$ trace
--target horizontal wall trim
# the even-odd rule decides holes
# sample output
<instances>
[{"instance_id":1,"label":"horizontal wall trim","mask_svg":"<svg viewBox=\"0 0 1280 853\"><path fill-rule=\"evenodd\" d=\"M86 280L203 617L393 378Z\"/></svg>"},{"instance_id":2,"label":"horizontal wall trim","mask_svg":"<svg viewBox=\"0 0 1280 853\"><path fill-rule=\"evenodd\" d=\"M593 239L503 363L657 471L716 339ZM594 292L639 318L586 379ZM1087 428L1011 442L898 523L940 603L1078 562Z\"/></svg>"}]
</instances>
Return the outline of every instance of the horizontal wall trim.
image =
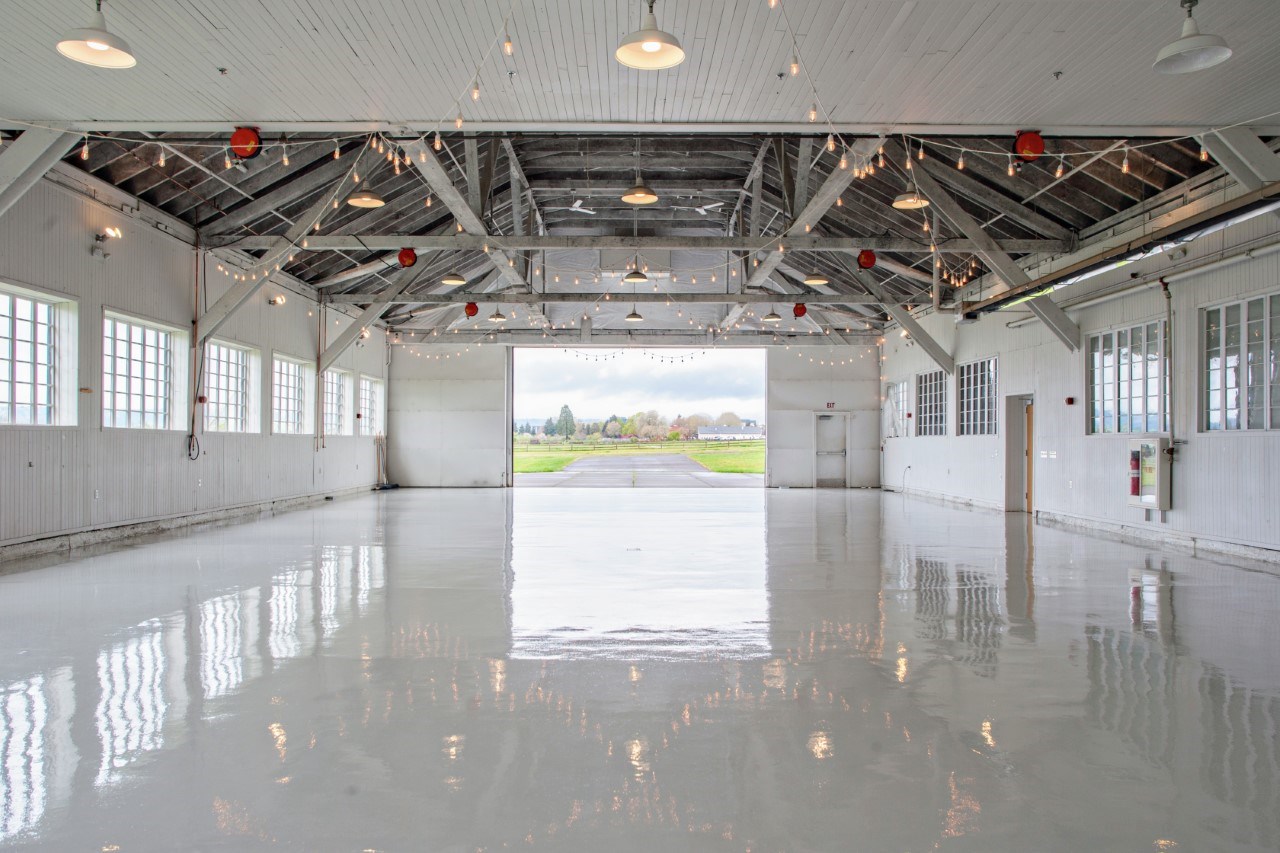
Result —
<instances>
[{"instance_id":1,"label":"horizontal wall trim","mask_svg":"<svg viewBox=\"0 0 1280 853\"><path fill-rule=\"evenodd\" d=\"M62 532L52 535L16 540L0 545L0 564L26 558L65 553L92 546L105 545L141 536L162 534L170 531L200 526L212 526L243 521L247 515L288 511L307 507L322 502L327 498L348 497L373 490L373 483L334 491L287 497L223 507L198 512L165 516L134 522ZM0 566L0 574L24 568L20 566L5 568Z\"/></svg>"}]
</instances>

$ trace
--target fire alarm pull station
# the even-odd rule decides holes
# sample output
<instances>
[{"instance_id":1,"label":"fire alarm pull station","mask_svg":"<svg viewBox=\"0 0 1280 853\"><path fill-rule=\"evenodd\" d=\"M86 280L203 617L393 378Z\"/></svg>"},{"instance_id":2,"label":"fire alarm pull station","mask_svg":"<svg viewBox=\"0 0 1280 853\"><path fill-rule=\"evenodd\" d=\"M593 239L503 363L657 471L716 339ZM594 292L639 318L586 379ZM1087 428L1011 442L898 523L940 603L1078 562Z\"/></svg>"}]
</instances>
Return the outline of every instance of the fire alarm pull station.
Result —
<instances>
[{"instance_id":1,"label":"fire alarm pull station","mask_svg":"<svg viewBox=\"0 0 1280 853\"><path fill-rule=\"evenodd\" d=\"M1170 459L1168 439L1161 437L1130 439L1128 457L1129 495L1128 502L1130 506L1163 511L1170 509Z\"/></svg>"}]
</instances>

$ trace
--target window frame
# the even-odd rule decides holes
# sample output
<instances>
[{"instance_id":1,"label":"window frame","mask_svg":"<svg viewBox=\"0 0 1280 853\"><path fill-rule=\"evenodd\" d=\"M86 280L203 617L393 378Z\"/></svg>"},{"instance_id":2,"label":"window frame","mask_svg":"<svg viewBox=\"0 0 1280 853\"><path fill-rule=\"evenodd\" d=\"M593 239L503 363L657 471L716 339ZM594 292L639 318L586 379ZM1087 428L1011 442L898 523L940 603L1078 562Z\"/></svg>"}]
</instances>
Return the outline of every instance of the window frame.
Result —
<instances>
[{"instance_id":1,"label":"window frame","mask_svg":"<svg viewBox=\"0 0 1280 853\"><path fill-rule=\"evenodd\" d=\"M321 411L321 424L325 436L338 435L348 436L354 434L354 416L356 408L353 391L353 375L351 371L338 368L330 368L322 374L321 387L322 400ZM330 429L330 399L336 399L341 407L338 429ZM337 394L332 394L329 382L330 374L337 378Z\"/></svg>"},{"instance_id":2,"label":"window frame","mask_svg":"<svg viewBox=\"0 0 1280 853\"><path fill-rule=\"evenodd\" d=\"M271 434L276 435L314 435L314 365L309 361L279 352L273 352L271 372ZM277 364L287 364L297 369L297 381L296 398L299 406L296 429L282 429L279 414L281 397L278 390L278 379Z\"/></svg>"},{"instance_id":3,"label":"window frame","mask_svg":"<svg viewBox=\"0 0 1280 853\"><path fill-rule=\"evenodd\" d=\"M79 411L79 323L79 304L67 295L0 282L0 295L9 300L8 335L3 336L10 341L7 355L10 399L0 404L6 411L4 420L0 420L0 429L45 429L77 426ZM40 344L35 326L32 331L32 409L48 407L48 420L41 422L33 416L32 421L16 421L18 403L16 399L18 360L15 356L17 319L14 300L23 300L48 309L47 338L48 360L47 405L35 402L41 384L36 381L35 373L39 365L36 350Z\"/></svg>"},{"instance_id":4,"label":"window frame","mask_svg":"<svg viewBox=\"0 0 1280 853\"><path fill-rule=\"evenodd\" d=\"M102 325L98 339L101 347L100 360L101 401L98 409L101 429L132 429L157 432L185 431L187 427L188 344L189 334L184 330L173 325L134 313L121 311L105 306L102 312ZM168 365L167 392L164 396L167 403L167 424L154 426L108 423L107 417L108 407L106 322L122 323L167 336ZM132 407L124 410L132 421ZM111 358L118 358L113 348ZM141 414L144 421L147 415L144 410ZM113 413L121 411L113 408ZM129 390L126 395L133 396Z\"/></svg>"},{"instance_id":5,"label":"window frame","mask_svg":"<svg viewBox=\"0 0 1280 853\"><path fill-rule=\"evenodd\" d=\"M1168 432L1169 418L1170 365L1168 327L1163 317L1112 326L1087 335L1084 348L1085 422L1085 435L1154 435ZM1158 337L1156 363L1160 387L1154 397L1147 386L1149 379L1146 360L1140 361L1144 374L1140 379L1134 380L1133 333L1141 329L1144 355L1150 348L1149 329L1156 327ZM1105 391L1103 395L1110 404L1114 425L1108 428L1108 411L1105 403L1101 403L1100 418L1094 419L1099 386ZM1133 402L1139 399L1143 402L1142 429L1133 429ZM1154 399L1158 409L1156 430L1148 429L1150 402ZM1119 358L1122 345L1130 352L1126 371ZM1135 398L1133 391L1135 381L1143 383L1144 394ZM1121 417L1127 418L1129 429L1120 429ZM1095 352L1102 358L1098 366L1093 364ZM1110 348L1104 353L1101 345L1108 340ZM1125 340L1124 344L1119 343L1122 333Z\"/></svg>"},{"instance_id":6,"label":"window frame","mask_svg":"<svg viewBox=\"0 0 1280 853\"><path fill-rule=\"evenodd\" d=\"M884 400L886 407L892 414L890 421L892 432L888 437L910 437L912 433L912 424L908 418L909 390L908 386L912 384L911 380L905 378L897 381L886 383Z\"/></svg>"},{"instance_id":7,"label":"window frame","mask_svg":"<svg viewBox=\"0 0 1280 853\"><path fill-rule=\"evenodd\" d=\"M999 435L999 356L994 355L956 365L957 407L957 436L982 436Z\"/></svg>"},{"instance_id":8,"label":"window frame","mask_svg":"<svg viewBox=\"0 0 1280 853\"><path fill-rule=\"evenodd\" d=\"M205 342L201 360L201 388L206 401L202 405L203 410L201 421L203 432L219 434L255 434L261 432L260 404L261 360L258 349L228 339L210 338ZM241 426L236 429L222 429L211 424L212 414L220 404L215 399L214 388L210 382L210 350L213 346L239 353L244 356L240 407L242 411Z\"/></svg>"},{"instance_id":9,"label":"window frame","mask_svg":"<svg viewBox=\"0 0 1280 853\"><path fill-rule=\"evenodd\" d=\"M1268 434L1280 430L1280 369L1272 376L1266 376L1268 367L1280 360L1280 290L1271 289L1204 305L1197 310L1197 432L1203 434ZM1228 352L1226 314L1232 308L1238 311L1237 341L1233 346L1236 359L1233 378ZM1251 325L1256 322L1258 326L1261 382L1251 383ZM1209 316L1215 312L1218 316L1216 346L1210 348ZM1250 406L1250 390L1255 387L1259 388L1261 399L1259 406ZM1256 320L1250 320L1250 305L1261 302L1261 316ZM1210 367L1211 349L1222 353L1219 366ZM1251 425L1252 411L1256 408L1260 411L1261 425ZM1234 412L1228 403L1232 391L1235 395ZM1216 410L1219 414L1217 427L1213 425L1212 415ZM1211 407L1211 401L1216 395L1220 407ZM1219 380L1215 389L1212 374ZM1228 383L1231 378L1235 379L1235 388Z\"/></svg>"},{"instance_id":10,"label":"window frame","mask_svg":"<svg viewBox=\"0 0 1280 853\"><path fill-rule=\"evenodd\" d=\"M914 414L915 426L914 435L918 437L944 437L948 435L949 407L947 373L939 367L938 369L915 374L915 410Z\"/></svg>"},{"instance_id":11,"label":"window frame","mask_svg":"<svg viewBox=\"0 0 1280 853\"><path fill-rule=\"evenodd\" d=\"M373 437L380 434L385 435L385 416L386 406L385 383L382 378L361 374L357 388L357 409L359 425L357 431L360 436L367 437ZM378 391L378 409L376 422L371 428L370 424L374 419L367 417L365 383L370 383L370 387L376 387Z\"/></svg>"}]
</instances>

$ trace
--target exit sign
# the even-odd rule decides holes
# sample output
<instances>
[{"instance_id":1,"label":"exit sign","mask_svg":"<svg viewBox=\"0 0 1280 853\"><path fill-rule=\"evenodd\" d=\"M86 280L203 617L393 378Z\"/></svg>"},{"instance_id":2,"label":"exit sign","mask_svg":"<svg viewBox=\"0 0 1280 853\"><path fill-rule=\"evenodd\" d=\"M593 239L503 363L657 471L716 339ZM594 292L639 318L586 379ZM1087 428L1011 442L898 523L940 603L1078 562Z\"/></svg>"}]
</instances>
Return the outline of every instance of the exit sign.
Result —
<instances>
[{"instance_id":1,"label":"exit sign","mask_svg":"<svg viewBox=\"0 0 1280 853\"><path fill-rule=\"evenodd\" d=\"M832 402L827 402L826 404L826 408L830 410L830 409L834 409L836 403Z\"/></svg>"}]
</instances>

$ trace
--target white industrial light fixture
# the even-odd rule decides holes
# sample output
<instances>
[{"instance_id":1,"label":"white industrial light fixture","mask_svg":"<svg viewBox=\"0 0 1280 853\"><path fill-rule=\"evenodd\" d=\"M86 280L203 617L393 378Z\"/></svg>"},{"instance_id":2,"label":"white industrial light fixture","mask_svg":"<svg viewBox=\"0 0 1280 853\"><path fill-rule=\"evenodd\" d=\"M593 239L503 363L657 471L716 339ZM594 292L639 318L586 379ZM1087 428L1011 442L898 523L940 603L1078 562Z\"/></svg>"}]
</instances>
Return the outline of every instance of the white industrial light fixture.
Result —
<instances>
[{"instance_id":1,"label":"white industrial light fixture","mask_svg":"<svg viewBox=\"0 0 1280 853\"><path fill-rule=\"evenodd\" d=\"M805 276L803 281L805 285L816 286L825 285L829 283L829 280L825 277L815 272L811 272Z\"/></svg>"},{"instance_id":2,"label":"white industrial light fixture","mask_svg":"<svg viewBox=\"0 0 1280 853\"><path fill-rule=\"evenodd\" d=\"M467 282L466 278L457 272L449 272L444 275L441 280L442 284L453 286L461 286L466 284Z\"/></svg>"},{"instance_id":3,"label":"white industrial light fixture","mask_svg":"<svg viewBox=\"0 0 1280 853\"><path fill-rule=\"evenodd\" d=\"M915 210L922 209L929 206L930 202L922 195L916 187L912 186L907 191L896 196L892 203L892 207L899 210Z\"/></svg>"},{"instance_id":4,"label":"white industrial light fixture","mask_svg":"<svg viewBox=\"0 0 1280 853\"><path fill-rule=\"evenodd\" d=\"M1232 51L1221 36L1201 34L1193 15L1193 8L1198 4L1198 0L1181 0L1181 6L1187 11L1181 37L1160 50L1152 67L1155 72L1163 74L1180 74L1202 70L1218 65L1231 57Z\"/></svg>"},{"instance_id":5,"label":"white industrial light fixture","mask_svg":"<svg viewBox=\"0 0 1280 853\"><path fill-rule=\"evenodd\" d=\"M628 67L641 70L658 70L673 67L684 61L685 53L675 36L658 28L656 17L653 11L655 0L648 0L648 12L644 15L641 28L623 38L615 53L616 60Z\"/></svg>"},{"instance_id":6,"label":"white industrial light fixture","mask_svg":"<svg viewBox=\"0 0 1280 853\"><path fill-rule=\"evenodd\" d=\"M488 318L489 322L501 323L506 321L506 316L496 307L494 311Z\"/></svg>"},{"instance_id":7,"label":"white industrial light fixture","mask_svg":"<svg viewBox=\"0 0 1280 853\"><path fill-rule=\"evenodd\" d=\"M637 175L637 184L628 190L622 195L621 200L626 203L634 205L646 205L658 202L658 197L654 191L642 183Z\"/></svg>"},{"instance_id":8,"label":"white industrial light fixture","mask_svg":"<svg viewBox=\"0 0 1280 853\"><path fill-rule=\"evenodd\" d=\"M353 192L347 197L346 202L348 205L359 208L368 209L379 208L385 205L385 200L377 193L369 189L366 181L365 188Z\"/></svg>"},{"instance_id":9,"label":"white industrial light fixture","mask_svg":"<svg viewBox=\"0 0 1280 853\"><path fill-rule=\"evenodd\" d=\"M625 317L625 321L635 323L643 322L643 316L637 312L634 304L630 313Z\"/></svg>"},{"instance_id":10,"label":"white industrial light fixture","mask_svg":"<svg viewBox=\"0 0 1280 853\"><path fill-rule=\"evenodd\" d=\"M770 312L762 317L761 322L769 324L776 324L780 323L782 318L771 308Z\"/></svg>"},{"instance_id":11,"label":"white industrial light fixture","mask_svg":"<svg viewBox=\"0 0 1280 853\"><path fill-rule=\"evenodd\" d=\"M102 68L130 68L136 66L136 60L128 44L124 39L110 33L107 29L105 18L101 10L102 0L96 0L95 9L85 27L73 29L64 33L56 44L58 52L69 59L85 64Z\"/></svg>"},{"instance_id":12,"label":"white industrial light fixture","mask_svg":"<svg viewBox=\"0 0 1280 853\"><path fill-rule=\"evenodd\" d=\"M638 269L632 269L623 276L623 282L633 284L644 283L648 281L647 275Z\"/></svg>"}]
</instances>

